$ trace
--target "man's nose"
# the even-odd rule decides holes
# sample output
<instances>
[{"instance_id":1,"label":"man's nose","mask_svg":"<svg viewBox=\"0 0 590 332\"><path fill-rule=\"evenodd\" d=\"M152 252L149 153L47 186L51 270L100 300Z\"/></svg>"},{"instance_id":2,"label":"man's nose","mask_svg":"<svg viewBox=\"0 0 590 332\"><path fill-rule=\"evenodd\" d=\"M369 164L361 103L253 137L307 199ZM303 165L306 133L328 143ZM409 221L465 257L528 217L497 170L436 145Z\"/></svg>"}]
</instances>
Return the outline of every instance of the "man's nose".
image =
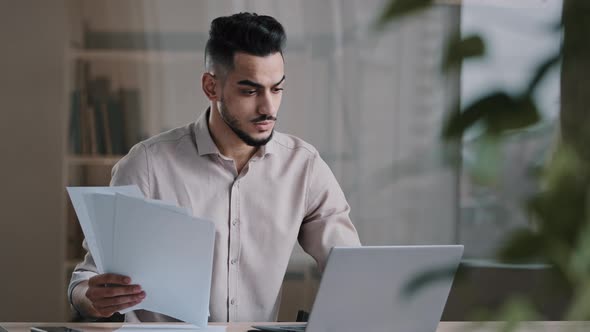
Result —
<instances>
[{"instance_id":1,"label":"man's nose","mask_svg":"<svg viewBox=\"0 0 590 332\"><path fill-rule=\"evenodd\" d=\"M260 114L269 115L274 117L276 115L277 107L275 104L276 102L273 97L271 93L266 93L262 95L261 96L260 105L259 103L258 111Z\"/></svg>"}]
</instances>

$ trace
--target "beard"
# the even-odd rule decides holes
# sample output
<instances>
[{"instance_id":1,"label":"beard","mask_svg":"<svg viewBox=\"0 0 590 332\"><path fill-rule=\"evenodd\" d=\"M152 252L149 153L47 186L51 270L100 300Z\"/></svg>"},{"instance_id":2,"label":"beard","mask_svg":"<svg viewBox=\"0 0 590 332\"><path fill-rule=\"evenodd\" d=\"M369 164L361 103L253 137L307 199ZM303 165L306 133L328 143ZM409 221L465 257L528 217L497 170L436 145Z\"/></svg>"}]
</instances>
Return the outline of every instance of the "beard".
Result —
<instances>
[{"instance_id":1,"label":"beard","mask_svg":"<svg viewBox=\"0 0 590 332\"><path fill-rule=\"evenodd\" d=\"M231 115L224 102L222 98L219 104L219 108L221 117L228 127L246 144L253 147L258 147L266 145L272 138L274 133L274 127L273 129L268 137L258 139L253 137L240 128L239 121L235 117ZM252 122L256 122L268 120L272 120L276 121L276 118L269 115L263 115L251 121Z\"/></svg>"}]
</instances>

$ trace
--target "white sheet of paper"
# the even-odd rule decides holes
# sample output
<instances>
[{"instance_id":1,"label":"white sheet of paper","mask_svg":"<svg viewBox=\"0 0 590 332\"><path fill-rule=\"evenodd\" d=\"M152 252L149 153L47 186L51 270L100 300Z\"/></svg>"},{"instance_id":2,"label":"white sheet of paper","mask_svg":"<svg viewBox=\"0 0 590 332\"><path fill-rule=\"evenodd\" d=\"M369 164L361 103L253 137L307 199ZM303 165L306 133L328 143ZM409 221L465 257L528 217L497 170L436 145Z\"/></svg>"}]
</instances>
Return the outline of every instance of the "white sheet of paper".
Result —
<instances>
[{"instance_id":1,"label":"white sheet of paper","mask_svg":"<svg viewBox=\"0 0 590 332\"><path fill-rule=\"evenodd\" d=\"M94 236L97 248L102 261L102 267L97 269L99 273L111 272L113 267L114 257L113 247L114 235L114 221L115 199L115 192L109 193L86 193L82 194L86 205L91 222ZM144 199L144 200L175 212L190 215L188 210L184 208L172 205L162 201L150 199Z\"/></svg>"},{"instance_id":2,"label":"white sheet of paper","mask_svg":"<svg viewBox=\"0 0 590 332\"><path fill-rule=\"evenodd\" d=\"M205 327L200 327L190 324L154 324L151 323L147 324L125 324L120 328L115 331L128 332L149 332L158 331L173 332L177 331L182 332L196 331L203 332L201 331L210 332L222 332L226 331L226 326L213 326L209 325Z\"/></svg>"},{"instance_id":3,"label":"white sheet of paper","mask_svg":"<svg viewBox=\"0 0 590 332\"><path fill-rule=\"evenodd\" d=\"M83 197L85 201L94 231L94 236L96 240L96 244L102 260L102 269L97 266L99 274L110 272L113 259L114 215L115 194L85 193Z\"/></svg>"},{"instance_id":4,"label":"white sheet of paper","mask_svg":"<svg viewBox=\"0 0 590 332\"><path fill-rule=\"evenodd\" d=\"M129 186L99 187L68 187L66 188L70 197L90 251L91 252L98 270L100 271L104 271L103 262L95 236L92 222L88 208L84 199L83 195L89 193L101 193L105 194L112 193L118 193L130 196L139 197L143 197L143 195L139 188L135 185Z\"/></svg>"},{"instance_id":5,"label":"white sheet of paper","mask_svg":"<svg viewBox=\"0 0 590 332\"><path fill-rule=\"evenodd\" d=\"M209 221L189 216L154 204L146 200L115 194L115 223L114 252L116 253L112 272L131 277L133 283L139 284L146 293L146 298L140 304L122 311L124 313L134 310L143 309L165 314L200 327L206 327L207 323L215 232L214 225Z\"/></svg>"}]
</instances>

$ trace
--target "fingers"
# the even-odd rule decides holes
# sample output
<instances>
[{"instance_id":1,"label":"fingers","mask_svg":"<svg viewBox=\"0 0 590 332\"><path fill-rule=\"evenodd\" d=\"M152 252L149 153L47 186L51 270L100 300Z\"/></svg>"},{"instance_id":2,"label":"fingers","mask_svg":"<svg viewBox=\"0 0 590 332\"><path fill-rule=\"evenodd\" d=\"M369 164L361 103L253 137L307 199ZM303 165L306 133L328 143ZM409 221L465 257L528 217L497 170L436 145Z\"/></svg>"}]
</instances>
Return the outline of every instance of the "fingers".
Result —
<instances>
[{"instance_id":1,"label":"fingers","mask_svg":"<svg viewBox=\"0 0 590 332\"><path fill-rule=\"evenodd\" d=\"M104 286L105 284L124 285L128 285L131 281L130 277L120 275L107 273L108 274L102 274L94 276L89 279L89 287L98 286Z\"/></svg>"},{"instance_id":2,"label":"fingers","mask_svg":"<svg viewBox=\"0 0 590 332\"><path fill-rule=\"evenodd\" d=\"M141 302L145 297L145 293L141 292L143 293L132 295L115 297L111 298L106 298L96 301L94 304L97 309L102 309L111 307L124 305L135 302Z\"/></svg>"},{"instance_id":3,"label":"fingers","mask_svg":"<svg viewBox=\"0 0 590 332\"><path fill-rule=\"evenodd\" d=\"M131 278L115 274L102 274L90 278L88 282L88 287L85 294L100 317L109 317L116 312L133 306L141 302L146 296L139 285L131 285Z\"/></svg>"},{"instance_id":4,"label":"fingers","mask_svg":"<svg viewBox=\"0 0 590 332\"><path fill-rule=\"evenodd\" d=\"M120 286L111 286L113 285L107 287L103 284L104 285L89 287L86 293L86 297L87 297L94 302L106 298L117 297L121 296L136 295L142 292L142 288L138 285Z\"/></svg>"},{"instance_id":5,"label":"fingers","mask_svg":"<svg viewBox=\"0 0 590 332\"><path fill-rule=\"evenodd\" d=\"M94 303L95 309L102 317L109 317L117 312L136 305L140 303L145 297L145 293L138 295L121 297L104 300Z\"/></svg>"}]
</instances>

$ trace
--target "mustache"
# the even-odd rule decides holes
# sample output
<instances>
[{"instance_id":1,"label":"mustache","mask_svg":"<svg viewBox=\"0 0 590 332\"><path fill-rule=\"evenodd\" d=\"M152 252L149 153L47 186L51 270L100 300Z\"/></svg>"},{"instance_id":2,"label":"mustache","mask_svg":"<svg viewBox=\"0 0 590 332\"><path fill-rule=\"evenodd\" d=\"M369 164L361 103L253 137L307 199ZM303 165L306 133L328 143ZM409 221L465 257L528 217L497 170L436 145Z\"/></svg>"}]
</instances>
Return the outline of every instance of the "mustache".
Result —
<instances>
[{"instance_id":1,"label":"mustache","mask_svg":"<svg viewBox=\"0 0 590 332\"><path fill-rule=\"evenodd\" d=\"M270 115L261 115L261 116L256 118L252 120L251 121L251 122L256 123L256 122L269 121L276 121L277 119L277 117L274 117Z\"/></svg>"}]
</instances>

